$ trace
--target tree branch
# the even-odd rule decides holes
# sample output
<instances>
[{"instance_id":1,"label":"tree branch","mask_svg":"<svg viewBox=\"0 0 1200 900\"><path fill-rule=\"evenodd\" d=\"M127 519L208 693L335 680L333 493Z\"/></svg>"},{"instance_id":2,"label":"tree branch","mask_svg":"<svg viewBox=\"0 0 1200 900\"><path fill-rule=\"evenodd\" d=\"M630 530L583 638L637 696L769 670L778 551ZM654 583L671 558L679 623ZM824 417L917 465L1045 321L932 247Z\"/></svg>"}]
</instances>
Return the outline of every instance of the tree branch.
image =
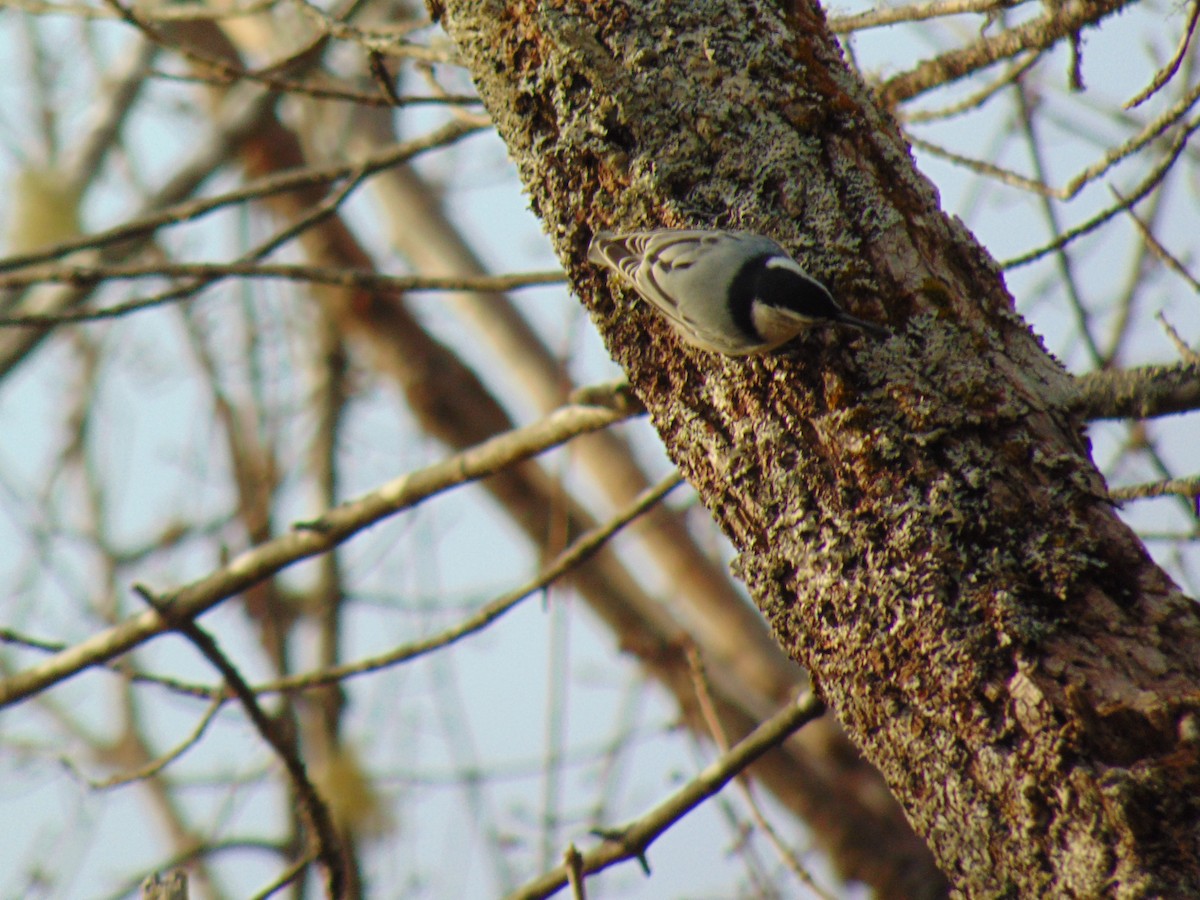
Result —
<instances>
[{"instance_id":1,"label":"tree branch","mask_svg":"<svg viewBox=\"0 0 1200 900\"><path fill-rule=\"evenodd\" d=\"M592 407L564 407L534 424L494 438L432 466L402 476L367 495L338 506L314 520L298 525L296 531L246 551L213 573L185 587L159 593L176 617L193 618L225 599L299 561L330 550L367 527L450 488L484 477L582 434L605 427L629 417L628 412ZM94 665L107 661L171 627L157 612L145 612L96 635L0 682L0 708L6 707Z\"/></svg>"},{"instance_id":2,"label":"tree branch","mask_svg":"<svg viewBox=\"0 0 1200 900\"><path fill-rule=\"evenodd\" d=\"M631 823L603 834L605 842L598 847L584 853L576 869L585 874L599 872L619 862L638 858L646 869L645 855L651 844L675 823L716 793L765 753L824 712L824 704L810 692L787 706L703 770L683 788ZM549 896L567 884L570 874L565 863L528 883L509 896L509 900L530 900Z\"/></svg>"},{"instance_id":3,"label":"tree branch","mask_svg":"<svg viewBox=\"0 0 1200 900\"><path fill-rule=\"evenodd\" d=\"M1104 370L1087 373L1075 379L1066 403L1066 409L1088 421L1123 419L1146 419L1182 413L1200 409L1200 361L1187 361L1168 365L1159 365L1123 370Z\"/></svg>"}]
</instances>

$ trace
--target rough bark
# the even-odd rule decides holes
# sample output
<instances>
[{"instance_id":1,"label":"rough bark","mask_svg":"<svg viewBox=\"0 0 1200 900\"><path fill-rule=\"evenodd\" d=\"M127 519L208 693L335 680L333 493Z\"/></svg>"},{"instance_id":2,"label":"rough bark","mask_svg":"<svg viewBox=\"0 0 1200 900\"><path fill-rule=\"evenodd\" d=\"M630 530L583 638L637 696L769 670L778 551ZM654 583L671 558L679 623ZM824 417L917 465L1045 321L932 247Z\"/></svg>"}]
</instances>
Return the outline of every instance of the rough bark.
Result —
<instances>
[{"instance_id":1,"label":"rough bark","mask_svg":"<svg viewBox=\"0 0 1200 900\"><path fill-rule=\"evenodd\" d=\"M915 171L906 145L847 69L817 10L803 3L792 13L752 0L668 0L624 2L451 1L439 9L512 153L531 198L609 347L643 398L667 448L741 552L738 566L785 649L810 672L854 740L878 767L958 888L972 896L1179 896L1200 893L1200 617L1115 515L1078 426L1065 409L1070 380L1015 314L996 266L961 224L939 211L935 189ZM879 345L840 332L808 336L786 354L733 361L682 346L652 314L586 266L583 253L593 229L650 225L743 227L777 236L857 314L890 322L898 337Z\"/></svg>"}]
</instances>

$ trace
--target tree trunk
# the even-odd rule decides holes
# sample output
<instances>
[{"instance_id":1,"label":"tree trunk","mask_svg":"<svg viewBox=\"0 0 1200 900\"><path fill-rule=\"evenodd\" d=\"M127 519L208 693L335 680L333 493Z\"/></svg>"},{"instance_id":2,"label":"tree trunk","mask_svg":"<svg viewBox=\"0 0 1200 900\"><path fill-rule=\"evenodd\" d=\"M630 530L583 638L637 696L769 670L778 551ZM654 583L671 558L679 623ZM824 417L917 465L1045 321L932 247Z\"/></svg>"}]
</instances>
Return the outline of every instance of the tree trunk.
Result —
<instances>
[{"instance_id":1,"label":"tree trunk","mask_svg":"<svg viewBox=\"0 0 1200 900\"><path fill-rule=\"evenodd\" d=\"M756 0L644 0L573 2L449 0L440 12L511 152L532 200L610 350L643 398L669 452L740 550L739 569L785 650L807 668L855 742L879 768L959 890L978 896L1200 895L1200 617L1114 512L1078 424L1064 409L1071 381L1015 313L997 267L960 223L939 211L936 191L915 169L904 141L845 65L820 13L804 1L791 13ZM813 333L771 358L728 359L682 345L642 302L617 289L583 260L593 230L647 226L744 228L776 236L857 315L889 323L898 336L878 343L845 331Z\"/></svg>"}]
</instances>

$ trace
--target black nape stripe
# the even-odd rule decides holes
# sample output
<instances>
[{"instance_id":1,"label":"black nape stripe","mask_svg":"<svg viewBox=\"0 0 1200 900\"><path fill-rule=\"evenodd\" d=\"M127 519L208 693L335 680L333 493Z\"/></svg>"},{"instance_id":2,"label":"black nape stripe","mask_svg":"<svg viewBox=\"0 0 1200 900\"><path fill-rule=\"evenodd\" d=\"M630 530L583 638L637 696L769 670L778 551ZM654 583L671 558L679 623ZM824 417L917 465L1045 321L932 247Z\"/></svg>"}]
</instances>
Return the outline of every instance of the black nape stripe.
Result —
<instances>
[{"instance_id":1,"label":"black nape stripe","mask_svg":"<svg viewBox=\"0 0 1200 900\"><path fill-rule=\"evenodd\" d=\"M825 287L814 279L800 274L788 266L764 266L757 282L757 295L759 300L771 306L792 311L798 315L817 320L841 318L841 310Z\"/></svg>"},{"instance_id":2,"label":"black nape stripe","mask_svg":"<svg viewBox=\"0 0 1200 900\"><path fill-rule=\"evenodd\" d=\"M730 314L736 326L745 336L759 342L764 338L758 333L753 321L752 310L753 302L760 292L760 283L765 273L769 271L766 266L767 261L772 258L772 254L764 254L748 260L744 263L730 284L729 291Z\"/></svg>"}]
</instances>

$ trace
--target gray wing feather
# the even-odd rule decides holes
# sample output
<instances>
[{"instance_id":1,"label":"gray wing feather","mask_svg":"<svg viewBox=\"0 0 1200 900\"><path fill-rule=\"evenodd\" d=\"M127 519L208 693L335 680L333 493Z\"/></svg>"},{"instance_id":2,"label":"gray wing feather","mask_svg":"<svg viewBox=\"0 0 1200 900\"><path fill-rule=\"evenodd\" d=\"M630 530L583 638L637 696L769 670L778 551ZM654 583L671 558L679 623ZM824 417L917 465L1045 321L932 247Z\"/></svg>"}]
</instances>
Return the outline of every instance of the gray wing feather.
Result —
<instances>
[{"instance_id":1,"label":"gray wing feather","mask_svg":"<svg viewBox=\"0 0 1200 900\"><path fill-rule=\"evenodd\" d=\"M685 312L686 300L679 288L682 274L696 267L709 268L717 258L709 252L716 244L729 241L752 242L759 253L785 252L775 242L760 235L734 232L662 229L618 234L598 231L589 247L589 260L616 271L629 281L640 295L649 301L686 335L702 335L711 340L718 340L719 332ZM704 280L732 278L732 272L713 271L703 273Z\"/></svg>"}]
</instances>

